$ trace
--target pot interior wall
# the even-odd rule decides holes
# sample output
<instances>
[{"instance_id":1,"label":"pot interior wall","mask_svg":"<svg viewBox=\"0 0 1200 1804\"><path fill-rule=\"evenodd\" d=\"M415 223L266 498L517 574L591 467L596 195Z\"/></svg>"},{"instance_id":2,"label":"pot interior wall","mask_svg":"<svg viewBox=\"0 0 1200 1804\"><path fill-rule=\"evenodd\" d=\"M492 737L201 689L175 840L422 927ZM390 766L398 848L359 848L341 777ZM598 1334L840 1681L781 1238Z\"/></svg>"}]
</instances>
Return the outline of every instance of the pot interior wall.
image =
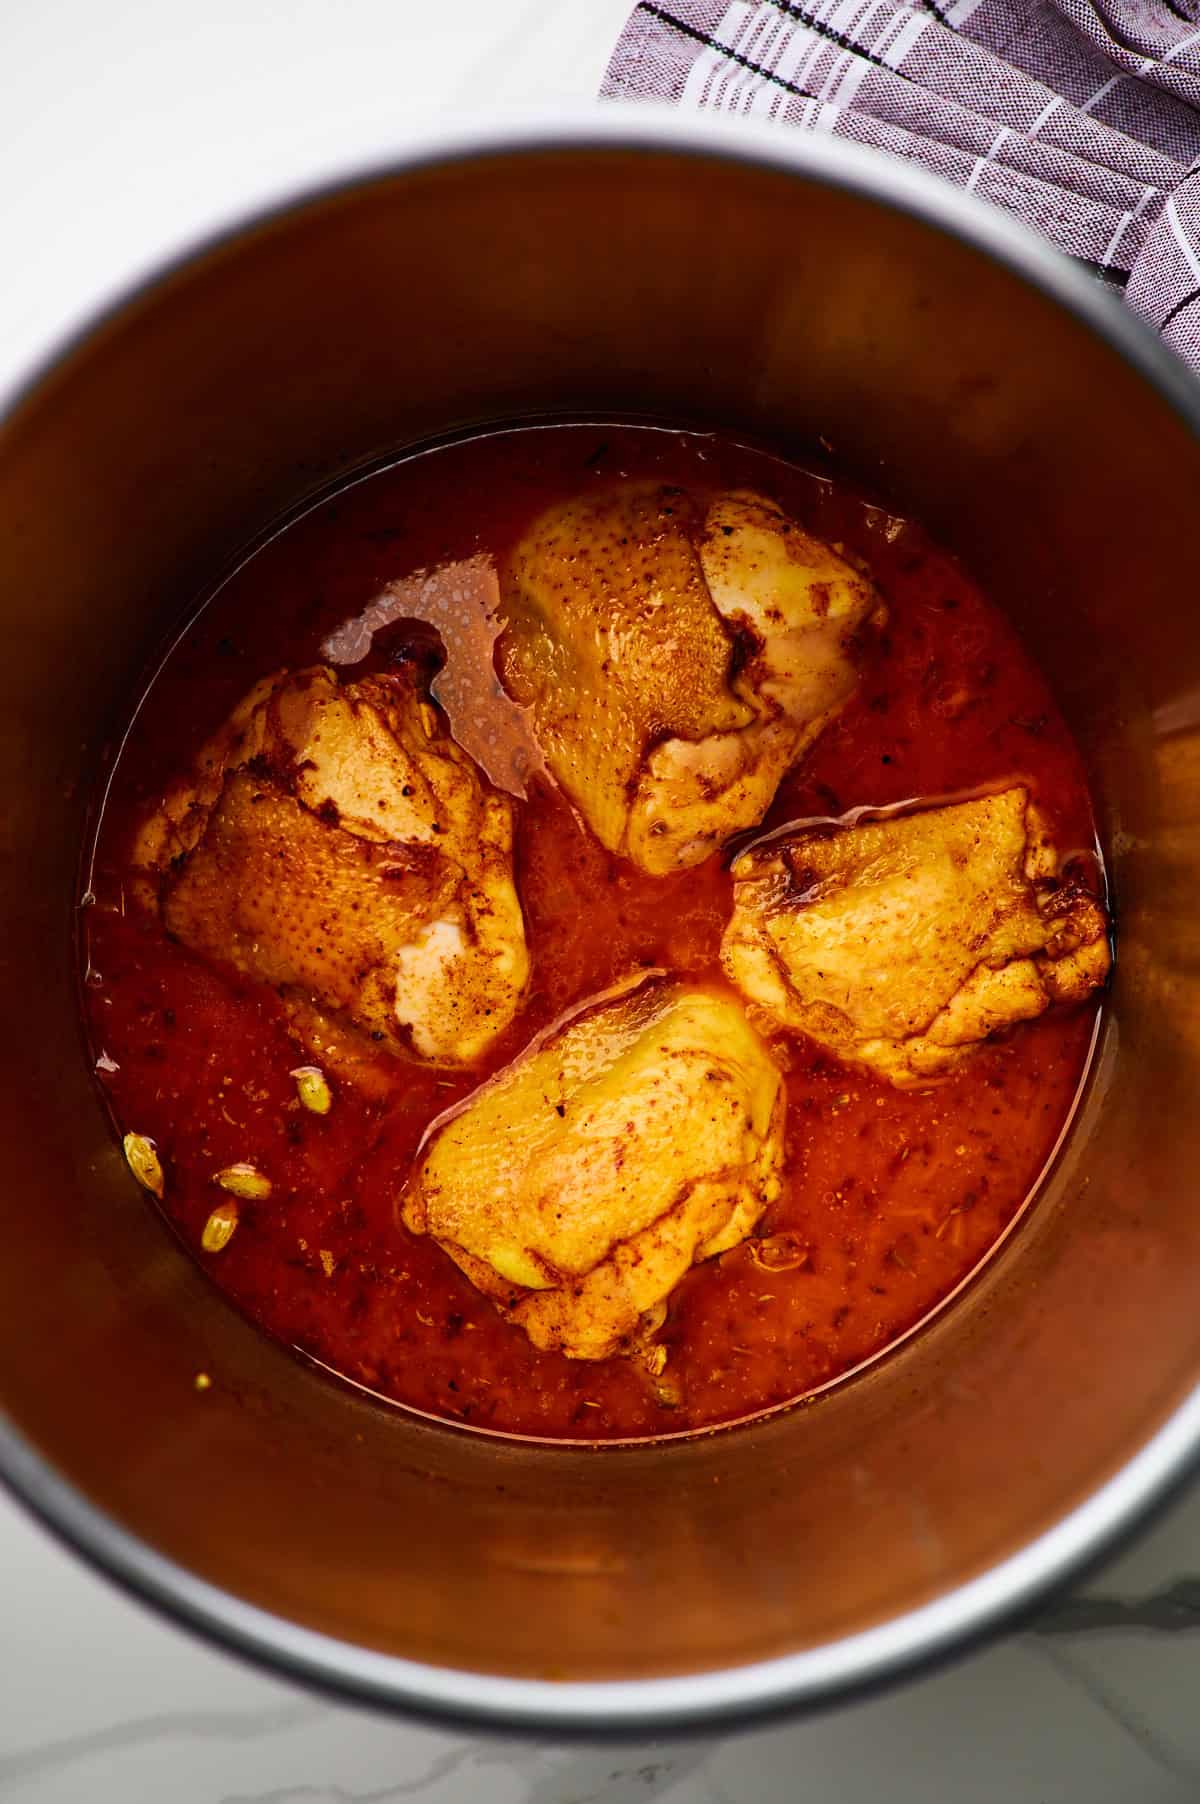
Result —
<instances>
[{"instance_id":1,"label":"pot interior wall","mask_svg":"<svg viewBox=\"0 0 1200 1804\"><path fill-rule=\"evenodd\" d=\"M0 587L10 650L0 671L3 810L0 1120L0 1405L61 1474L150 1545L237 1596L370 1648L496 1673L578 1678L683 1673L807 1648L917 1605L1016 1550L1115 1472L1200 1375L1200 1212L1196 1207L1198 789L1197 442L1111 348L1014 275L928 225L792 173L657 150L592 149L499 155L408 172L311 205L199 260L102 327L26 399L0 441ZM1120 913L1121 964L1096 1072L1076 1132L1037 1209L963 1302L858 1382L758 1427L658 1449L595 1454L502 1444L422 1424L326 1382L243 1324L180 1251L123 1170L84 1061L69 960L84 805L143 661L170 621L244 540L321 481L392 448L463 424L541 411L705 418L803 447L821 435L859 476L960 548L1043 660L1092 763Z\"/></svg>"}]
</instances>

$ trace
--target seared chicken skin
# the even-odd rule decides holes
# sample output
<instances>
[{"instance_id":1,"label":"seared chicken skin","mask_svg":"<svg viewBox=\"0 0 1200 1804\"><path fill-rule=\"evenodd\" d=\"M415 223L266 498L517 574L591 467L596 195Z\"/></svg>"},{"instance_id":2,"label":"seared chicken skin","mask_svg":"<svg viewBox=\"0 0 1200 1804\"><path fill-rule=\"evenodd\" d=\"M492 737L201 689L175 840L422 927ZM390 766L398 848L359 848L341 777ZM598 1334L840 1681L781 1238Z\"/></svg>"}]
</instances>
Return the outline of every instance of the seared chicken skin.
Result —
<instances>
[{"instance_id":1,"label":"seared chicken skin","mask_svg":"<svg viewBox=\"0 0 1200 1804\"><path fill-rule=\"evenodd\" d=\"M431 1234L477 1286L542 1349L557 1349L574 1358L600 1358L644 1345L662 1323L666 1298L691 1265L740 1243L779 1193L785 1101L779 1071L733 998L701 986L653 973L586 1002L431 1130L402 1201L402 1219L413 1232Z\"/></svg>"},{"instance_id":2,"label":"seared chicken skin","mask_svg":"<svg viewBox=\"0 0 1200 1804\"><path fill-rule=\"evenodd\" d=\"M899 1088L918 1085L953 1068L991 1033L1040 1014L1053 1003L1081 1000L1105 980L1111 962L1105 911L1087 890L1058 876L1058 858L1025 788L1013 786L996 795L907 813L894 812L772 835L733 864L735 908L721 947L723 967L747 1000L777 1027L798 1030L847 1061L874 1070Z\"/></svg>"},{"instance_id":3,"label":"seared chicken skin","mask_svg":"<svg viewBox=\"0 0 1200 1804\"><path fill-rule=\"evenodd\" d=\"M501 597L506 629L500 643L501 673L512 696L531 708L539 745L549 767L603 845L655 876L702 862L729 837L760 822L783 775L844 703L857 683L855 655L861 627L880 607L872 585L829 547L810 536L768 499L742 491L719 496L706 511L683 490L632 483L555 507L537 520L514 553Z\"/></svg>"},{"instance_id":4,"label":"seared chicken skin","mask_svg":"<svg viewBox=\"0 0 1200 1804\"><path fill-rule=\"evenodd\" d=\"M268 678L251 691L144 825L134 850L143 899L159 908L168 931L194 951L279 987L298 1007L301 1024L316 1010L342 1017L394 1052L452 1066L474 1061L513 1019L527 981L528 963L522 915L513 880L511 803L488 787L406 671L343 683L321 666Z\"/></svg>"}]
</instances>

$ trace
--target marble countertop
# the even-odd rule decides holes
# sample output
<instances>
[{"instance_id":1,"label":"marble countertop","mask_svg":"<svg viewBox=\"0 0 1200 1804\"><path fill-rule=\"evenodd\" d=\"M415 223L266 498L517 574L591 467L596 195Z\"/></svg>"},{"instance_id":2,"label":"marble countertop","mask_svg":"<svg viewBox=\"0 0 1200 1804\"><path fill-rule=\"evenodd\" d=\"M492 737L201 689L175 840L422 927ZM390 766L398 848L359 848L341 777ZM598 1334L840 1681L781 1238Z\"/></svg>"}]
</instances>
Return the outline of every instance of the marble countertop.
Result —
<instances>
[{"instance_id":1,"label":"marble countertop","mask_svg":"<svg viewBox=\"0 0 1200 1804\"><path fill-rule=\"evenodd\" d=\"M7 1501L0 1502L0 1799L27 1804L387 1804L411 1798L429 1804L693 1804L933 1804L1192 1804L1200 1794L1200 1494L1185 1499L1084 1590L1044 1610L1035 1626L885 1696L821 1716L736 1736L592 1748L450 1733L322 1701L210 1650L129 1600L73 1560Z\"/></svg>"},{"instance_id":2,"label":"marble countertop","mask_svg":"<svg viewBox=\"0 0 1200 1804\"><path fill-rule=\"evenodd\" d=\"M380 1804L411 1798L430 1804L760 1804L792 1797L839 1804L958 1804L1184 1804L1200 1795L1200 1493L1189 1493L1083 1590L1048 1607L1032 1627L886 1696L819 1717L732 1737L595 1749L453 1734L324 1702L213 1651L130 1601L81 1565L0 1495L0 1797L24 1804ZM230 194L246 201L339 160L397 145L431 116L591 100L629 0L281 0L208 0L201 8L175 0L41 0L0 8L0 189L4 196L5 254L0 296L0 381L101 293L228 209Z\"/></svg>"}]
</instances>

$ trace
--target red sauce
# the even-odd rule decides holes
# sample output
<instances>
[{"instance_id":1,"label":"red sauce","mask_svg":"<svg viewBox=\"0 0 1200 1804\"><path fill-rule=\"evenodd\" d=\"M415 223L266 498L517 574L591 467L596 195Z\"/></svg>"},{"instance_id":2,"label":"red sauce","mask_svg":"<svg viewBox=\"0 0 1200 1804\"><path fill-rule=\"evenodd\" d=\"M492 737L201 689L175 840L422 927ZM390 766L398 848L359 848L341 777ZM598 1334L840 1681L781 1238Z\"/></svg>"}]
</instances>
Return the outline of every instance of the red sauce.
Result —
<instances>
[{"instance_id":1,"label":"red sauce","mask_svg":"<svg viewBox=\"0 0 1200 1804\"><path fill-rule=\"evenodd\" d=\"M381 1397L482 1429L537 1436L601 1439L669 1434L738 1419L807 1394L880 1352L930 1313L976 1267L1027 1200L1066 1123L1089 1053L1095 1008L1054 1012L985 1046L954 1078L924 1093L901 1093L797 1041L788 1045L787 1177L762 1231L794 1234L799 1262L785 1271L763 1269L752 1241L691 1271L674 1291L663 1336L680 1399L669 1408L633 1361L578 1362L533 1350L433 1243L398 1226L393 1205L424 1127L566 1007L643 963L712 975L731 893L720 859L673 878L651 879L604 852L557 794L537 785L519 808L518 875L534 966L527 1006L483 1067L465 1076L375 1057L371 1096L343 1081L327 1118L302 1110L289 1072L304 1060L270 989L217 975L124 901L130 828L254 681L270 670L318 661L321 640L397 578L483 552L500 559L540 509L595 481L647 475L700 490L749 486L772 495L814 531L867 560L890 616L854 699L783 785L765 825L915 797L934 797L1018 777L1030 783L1063 848L1091 857L1095 831L1081 761L1047 688L1000 613L925 535L836 483L721 438L633 428L523 428L430 450L341 491L271 539L219 589L180 638L149 688L116 764L100 826L84 933L86 1015L97 1067L117 1125L154 1138L168 1171L164 1212L220 1288L266 1331ZM270 1199L242 1205L237 1234L213 1256L199 1249L217 1169L246 1160L272 1175Z\"/></svg>"}]
</instances>

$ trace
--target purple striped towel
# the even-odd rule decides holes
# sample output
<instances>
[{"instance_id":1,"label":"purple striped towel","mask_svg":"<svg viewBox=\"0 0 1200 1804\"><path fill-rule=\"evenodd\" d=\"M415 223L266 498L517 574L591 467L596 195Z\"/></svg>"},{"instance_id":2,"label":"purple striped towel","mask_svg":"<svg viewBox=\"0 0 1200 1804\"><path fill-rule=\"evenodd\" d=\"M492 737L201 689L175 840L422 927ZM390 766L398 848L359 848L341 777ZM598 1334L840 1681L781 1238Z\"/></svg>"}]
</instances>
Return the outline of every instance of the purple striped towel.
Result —
<instances>
[{"instance_id":1,"label":"purple striped towel","mask_svg":"<svg viewBox=\"0 0 1200 1804\"><path fill-rule=\"evenodd\" d=\"M1008 210L1124 292L1126 300L1185 359L1200 370L1200 0L874 0L644 0L633 9L612 56L601 91L605 97L670 102L768 118L854 140L906 158Z\"/></svg>"}]
</instances>

